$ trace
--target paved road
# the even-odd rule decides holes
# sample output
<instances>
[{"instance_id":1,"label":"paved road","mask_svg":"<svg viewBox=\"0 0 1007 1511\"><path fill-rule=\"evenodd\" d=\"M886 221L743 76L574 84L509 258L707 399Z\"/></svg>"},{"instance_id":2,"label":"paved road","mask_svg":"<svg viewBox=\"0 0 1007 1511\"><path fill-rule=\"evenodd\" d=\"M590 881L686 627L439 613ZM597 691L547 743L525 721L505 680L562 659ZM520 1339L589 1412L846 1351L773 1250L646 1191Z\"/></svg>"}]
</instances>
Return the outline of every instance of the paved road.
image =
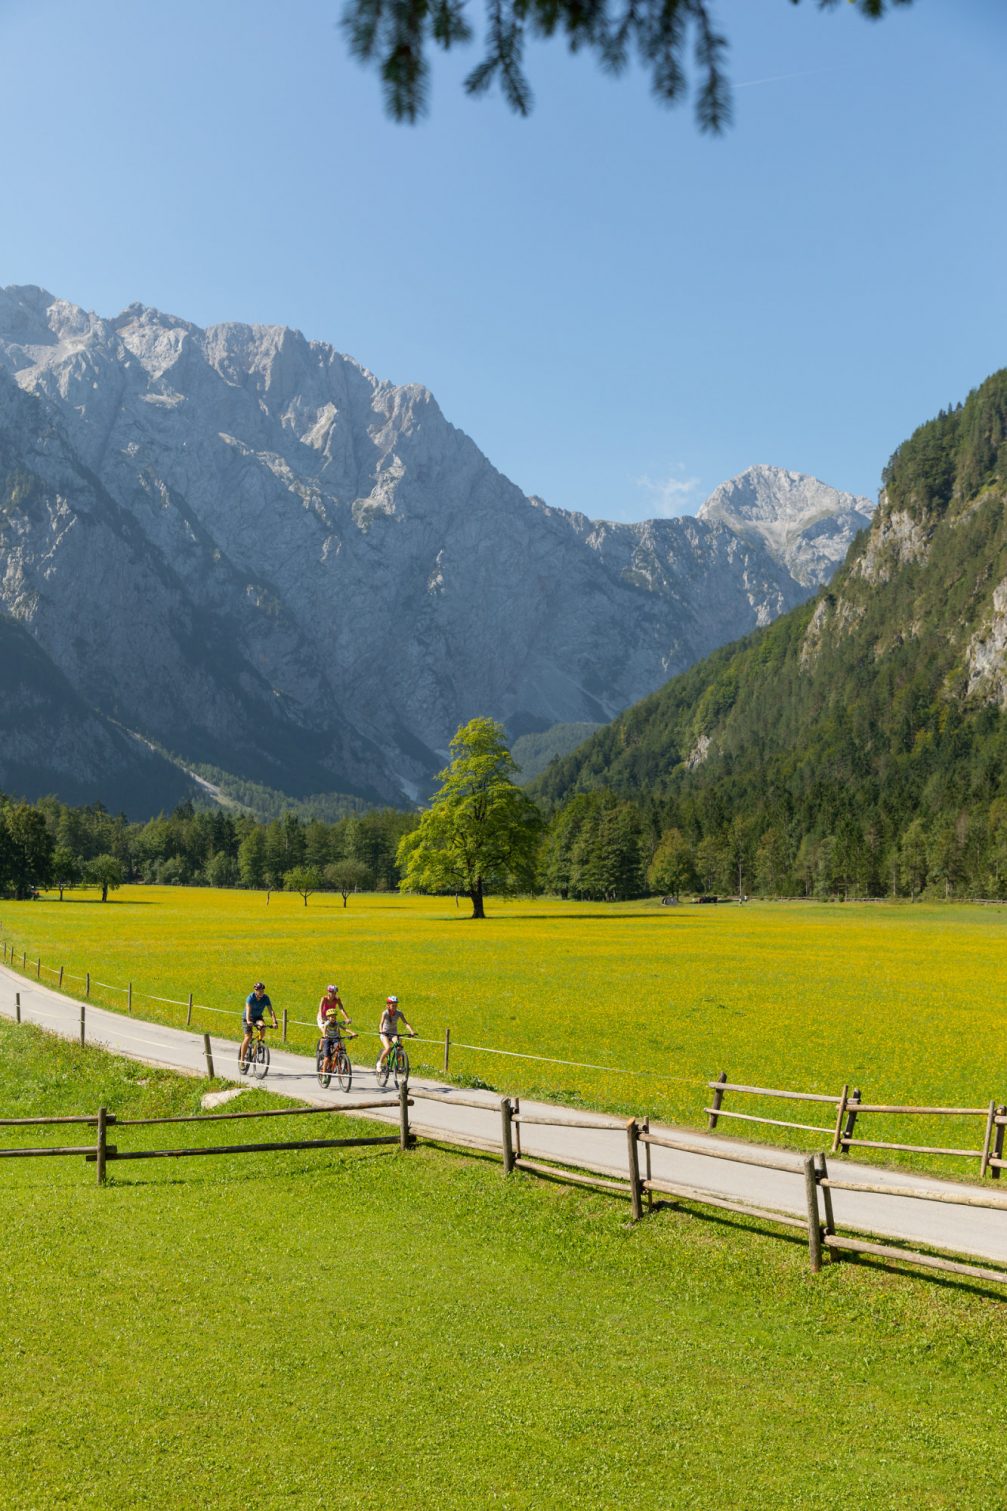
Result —
<instances>
[{"instance_id":1,"label":"paved road","mask_svg":"<svg viewBox=\"0 0 1007 1511\"><path fill-rule=\"evenodd\" d=\"M654 1124L651 1131L686 1142L684 1151L652 1147L653 1176L801 1216L806 1212L801 1154L686 1129ZM834 1207L838 1230L857 1229L1007 1263L1007 1211L962 1208L888 1195L834 1192ZM523 1116L562 1119L570 1124L603 1123L601 1128L526 1125L522 1130L522 1152L529 1157L563 1162L603 1174L626 1177L626 1124L617 1118L521 1099ZM143 1062L201 1074L205 1069L202 1035L86 1005L86 1039ZM500 1146L500 1097L417 1078L409 1084L416 1101L410 1117L416 1130L453 1141ZM313 1064L301 1055L272 1048L269 1076L260 1086L322 1107L388 1097L389 1108L367 1114L380 1119L397 1120L397 1092L379 1089L362 1053L355 1069L352 1096L318 1086ZM0 967L0 1014L13 1018L16 991L20 992L22 1018L69 1038L78 1037L80 1003ZM853 1180L938 1192L958 1184L834 1158L829 1172ZM239 1009L235 1011L234 1038L211 1037L216 1074L236 1075ZM785 1164L785 1169L712 1157L716 1153ZM996 1186L966 1188L999 1197Z\"/></svg>"}]
</instances>

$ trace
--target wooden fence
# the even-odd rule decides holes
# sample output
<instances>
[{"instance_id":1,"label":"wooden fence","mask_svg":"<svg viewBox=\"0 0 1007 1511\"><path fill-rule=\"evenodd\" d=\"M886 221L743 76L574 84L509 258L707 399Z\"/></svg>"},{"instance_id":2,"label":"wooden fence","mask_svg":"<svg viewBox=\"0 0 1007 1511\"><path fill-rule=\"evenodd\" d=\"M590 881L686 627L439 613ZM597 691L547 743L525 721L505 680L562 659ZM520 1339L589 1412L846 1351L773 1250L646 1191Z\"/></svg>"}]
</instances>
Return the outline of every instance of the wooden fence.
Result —
<instances>
[{"instance_id":1,"label":"wooden fence","mask_svg":"<svg viewBox=\"0 0 1007 1511\"><path fill-rule=\"evenodd\" d=\"M799 1162L769 1152L697 1145L696 1141L652 1131L646 1120L630 1119L623 1125L609 1121L578 1120L522 1112L517 1098L500 1100L500 1141L431 1130L429 1141L465 1149L473 1146L501 1155L504 1175L520 1172L628 1198L635 1223L653 1209L655 1196L729 1211L805 1235L812 1272L821 1270L824 1256L862 1255L947 1273L987 1283L1007 1284L1007 1270L948 1257L953 1248L933 1244L938 1254L863 1237L863 1229L838 1234L832 1193L846 1191L1007 1212L1007 1197L947 1185L938 1190L835 1178L830 1174L825 1153L804 1156ZM369 1136L283 1140L126 1149L108 1141L109 1129L238 1122L250 1119L358 1114L392 1110L389 1100L354 1102L327 1108L305 1107L124 1119L102 1107L95 1114L0 1119L0 1127L85 1127L94 1130L94 1141L82 1144L2 1148L0 1158L77 1157L96 1165L97 1184L105 1184L108 1163L118 1160L190 1157L392 1145L405 1152L419 1141L408 1111L419 1100L435 1100L434 1093L410 1093L404 1087L399 1090L397 1131ZM675 1150L702 1158L777 1171L800 1183L791 1210L749 1202L727 1192L651 1174L651 1151L655 1148ZM609 1132L623 1144L626 1177L600 1174L586 1164L530 1158L521 1151L521 1126L546 1126ZM452 1098L452 1103L493 1113L485 1101Z\"/></svg>"},{"instance_id":2,"label":"wooden fence","mask_svg":"<svg viewBox=\"0 0 1007 1511\"><path fill-rule=\"evenodd\" d=\"M704 1108L708 1118L708 1130L716 1129L721 1119L733 1119L745 1122L822 1134L831 1137L831 1152L845 1154L852 1148L864 1148L978 1160L980 1178L988 1174L996 1180L1007 1163L1003 1159L1004 1134L1007 1123L1007 1108L993 1100L981 1107L950 1107L868 1103L863 1100L860 1089L844 1085L838 1094L810 1093L729 1082L723 1071L718 1078L706 1084L713 1093L712 1104ZM854 1136L860 1118L873 1115L970 1119L980 1121L982 1132L976 1147L967 1147L900 1142ZM738 1094L782 1101L795 1101L823 1105L832 1109L831 1125L812 1124L724 1108L723 1100L726 1093Z\"/></svg>"},{"instance_id":3,"label":"wooden fence","mask_svg":"<svg viewBox=\"0 0 1007 1511\"><path fill-rule=\"evenodd\" d=\"M241 1120L308 1116L325 1117L390 1109L389 1099L335 1105L331 1107L303 1107L142 1118L121 1118L101 1106L96 1114L19 1118L0 1118L0 1127L84 1126L96 1129L95 1142L82 1145L0 1148L0 1158L66 1157L76 1156L96 1165L97 1184L104 1185L109 1161L206 1156L381 1145L396 1145L404 1151L415 1142L409 1126L409 1107L413 1105L406 1088L401 1087L398 1100L398 1131L386 1135L346 1138L273 1141L126 1150L108 1142L108 1130L182 1124L231 1123Z\"/></svg>"}]
</instances>

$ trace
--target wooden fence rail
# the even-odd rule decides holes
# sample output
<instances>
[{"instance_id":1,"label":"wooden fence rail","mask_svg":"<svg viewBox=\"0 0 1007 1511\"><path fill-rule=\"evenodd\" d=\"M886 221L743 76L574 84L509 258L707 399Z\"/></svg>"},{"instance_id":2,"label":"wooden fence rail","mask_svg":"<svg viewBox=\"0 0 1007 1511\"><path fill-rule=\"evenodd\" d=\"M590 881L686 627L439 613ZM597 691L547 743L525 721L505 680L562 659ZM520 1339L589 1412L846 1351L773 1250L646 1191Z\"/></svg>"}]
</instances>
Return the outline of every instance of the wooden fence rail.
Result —
<instances>
[{"instance_id":1,"label":"wooden fence rail","mask_svg":"<svg viewBox=\"0 0 1007 1511\"><path fill-rule=\"evenodd\" d=\"M832 1153L847 1154L853 1147L980 1160L980 1177L988 1173L996 1180L1007 1164L1003 1157L1004 1132L1007 1127L1007 1109L992 1101L981 1107L952 1107L870 1103L863 1100L860 1089L844 1085L839 1094L811 1093L728 1082L726 1072L707 1084L714 1094L711 1104L704 1109L708 1116L708 1130L714 1130L723 1118L832 1136ZM858 1120L866 1116L948 1117L983 1120L983 1135L977 1147L925 1144L854 1136ZM834 1106L835 1118L832 1127L807 1124L759 1113L740 1112L723 1107L723 1098L728 1093L759 1097L777 1101L803 1101Z\"/></svg>"},{"instance_id":2,"label":"wooden fence rail","mask_svg":"<svg viewBox=\"0 0 1007 1511\"><path fill-rule=\"evenodd\" d=\"M108 1161L160 1158L173 1158L360 1146L397 1145L404 1151L416 1143L409 1124L409 1109L413 1104L406 1087L400 1087L398 1101L398 1130L388 1134L350 1138L260 1142L132 1150L122 1150L106 1141L109 1127L146 1127L182 1123L199 1123L310 1115L327 1116L380 1109L387 1112L396 1106L390 1100L347 1103L324 1107L303 1107L145 1118L118 1119L103 1106L95 1115L0 1119L0 1126L63 1126L69 1124L90 1126L96 1129L95 1144L20 1148L0 1148L0 1158L20 1158L77 1156L97 1165L98 1185L104 1184Z\"/></svg>"},{"instance_id":3,"label":"wooden fence rail","mask_svg":"<svg viewBox=\"0 0 1007 1511\"><path fill-rule=\"evenodd\" d=\"M958 1191L950 1187L937 1190L914 1187L897 1187L884 1184L832 1178L829 1174L825 1154L813 1160L813 1185L816 1192L821 1190L825 1198L825 1222L821 1222L816 1199L813 1220L819 1227L821 1247L832 1252L861 1254L1007 1286L1007 1269L998 1269L946 1257L953 1249L950 1245L934 1244L928 1246L942 1252L935 1254L915 1248L880 1243L858 1236L838 1235L836 1231L831 1198L832 1191L845 1190L967 1207L979 1207L1007 1212L1007 1200L978 1192Z\"/></svg>"}]
</instances>

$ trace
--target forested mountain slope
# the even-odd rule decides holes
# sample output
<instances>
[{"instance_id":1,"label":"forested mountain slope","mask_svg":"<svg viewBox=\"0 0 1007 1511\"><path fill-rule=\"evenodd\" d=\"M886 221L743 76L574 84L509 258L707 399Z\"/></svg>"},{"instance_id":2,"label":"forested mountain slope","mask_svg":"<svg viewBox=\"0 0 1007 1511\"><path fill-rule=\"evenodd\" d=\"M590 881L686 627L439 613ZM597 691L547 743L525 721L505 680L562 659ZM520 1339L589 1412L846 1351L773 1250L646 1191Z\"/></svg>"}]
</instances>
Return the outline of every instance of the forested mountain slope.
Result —
<instances>
[{"instance_id":1,"label":"forested mountain slope","mask_svg":"<svg viewBox=\"0 0 1007 1511\"><path fill-rule=\"evenodd\" d=\"M845 567L816 598L736 644L715 653L618 718L540 778L534 789L557 805L578 793L602 789L645 803L656 831L676 827L693 848L705 841L708 859L698 867L700 882L740 875L769 889L797 883L865 889L942 882L948 891L967 880L974 889L999 888L1007 869L1007 377L1006 369L990 377L962 404L920 427L894 454L885 472L883 495L871 528L855 543Z\"/></svg>"}]
</instances>

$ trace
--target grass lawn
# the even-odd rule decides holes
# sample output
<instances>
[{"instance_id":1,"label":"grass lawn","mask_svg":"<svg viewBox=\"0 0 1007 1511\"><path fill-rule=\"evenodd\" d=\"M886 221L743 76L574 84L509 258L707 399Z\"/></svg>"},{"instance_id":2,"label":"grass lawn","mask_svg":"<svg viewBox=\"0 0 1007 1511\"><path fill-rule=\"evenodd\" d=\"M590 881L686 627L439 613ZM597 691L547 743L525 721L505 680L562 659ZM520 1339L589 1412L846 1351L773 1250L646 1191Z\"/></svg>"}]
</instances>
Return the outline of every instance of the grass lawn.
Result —
<instances>
[{"instance_id":1,"label":"grass lawn","mask_svg":"<svg viewBox=\"0 0 1007 1511\"><path fill-rule=\"evenodd\" d=\"M847 1262L810 1276L805 1245L740 1221L669 1208L630 1229L624 1202L501 1175L499 1162L422 1147L410 1153L365 1149L113 1165L108 1187L96 1188L93 1168L75 1160L0 1160L5 1259L0 1304L0 1505L15 1508L83 1507L610 1508L831 1508L851 1496L871 1507L953 1507L1003 1504L999 1371L1007 1336L1007 1306L981 1291ZM0 1110L9 1115L109 1107L124 1116L194 1110L206 1086L0 1022ZM116 1141L137 1147L146 1130L117 1130ZM221 1123L185 1135L220 1141ZM315 1118L296 1120L305 1137Z\"/></svg>"},{"instance_id":2,"label":"grass lawn","mask_svg":"<svg viewBox=\"0 0 1007 1511\"><path fill-rule=\"evenodd\" d=\"M0 934L31 959L114 984L134 983L134 1012L179 1025L185 1012L143 995L194 999L235 1017L194 1011L193 1027L236 1032L243 999L257 976L265 978L276 1006L311 1024L323 985L336 980L358 1028L375 1030L384 996L394 990L419 1034L435 1040L452 1028L452 1068L504 1090L579 1100L594 1106L702 1123L707 1081L725 1068L733 1081L838 1094L843 1082L860 1086L867 1100L974 1106L1007 1100L1007 1074L999 1048L1002 1005L1007 987L1007 910L969 906L766 904L718 907L578 904L544 899L490 903L490 918L474 923L449 899L370 895L352 898L347 909L333 895L299 896L210 890L128 887L102 905L87 892L0 905ZM473 1053L460 1044L484 1045L632 1070L623 1076ZM909 1141L978 1144L982 1129L945 1123L928 1128L914 1124ZM436 1069L443 1063L439 1045L414 1046L416 1060ZM314 1042L314 1027L291 1027L291 1044L308 1052ZM905 1130L875 1121L867 1136L906 1138ZM121 1009L124 995L94 987L93 997Z\"/></svg>"}]
</instances>

